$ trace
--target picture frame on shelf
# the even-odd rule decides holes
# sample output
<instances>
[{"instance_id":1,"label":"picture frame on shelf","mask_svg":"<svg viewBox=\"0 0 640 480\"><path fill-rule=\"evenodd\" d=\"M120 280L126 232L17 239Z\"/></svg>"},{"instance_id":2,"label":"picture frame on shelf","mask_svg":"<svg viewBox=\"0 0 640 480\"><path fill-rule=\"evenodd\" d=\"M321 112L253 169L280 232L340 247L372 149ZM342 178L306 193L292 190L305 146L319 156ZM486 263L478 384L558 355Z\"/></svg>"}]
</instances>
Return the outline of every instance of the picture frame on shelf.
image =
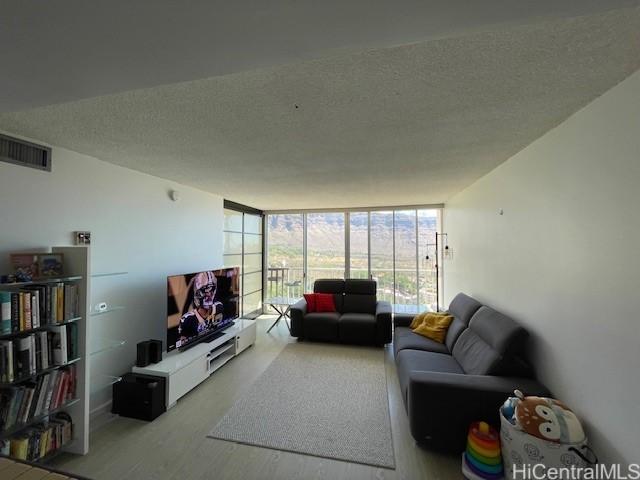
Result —
<instances>
[{"instance_id":1,"label":"picture frame on shelf","mask_svg":"<svg viewBox=\"0 0 640 480\"><path fill-rule=\"evenodd\" d=\"M38 256L34 253L12 253L10 256L10 264L17 281L30 281L38 277L39 273L38 266Z\"/></svg>"},{"instance_id":2,"label":"picture frame on shelf","mask_svg":"<svg viewBox=\"0 0 640 480\"><path fill-rule=\"evenodd\" d=\"M37 254L38 264L38 273L40 277L45 278L58 277L63 275L64 268L63 264L64 257L62 253L50 253L46 254Z\"/></svg>"}]
</instances>

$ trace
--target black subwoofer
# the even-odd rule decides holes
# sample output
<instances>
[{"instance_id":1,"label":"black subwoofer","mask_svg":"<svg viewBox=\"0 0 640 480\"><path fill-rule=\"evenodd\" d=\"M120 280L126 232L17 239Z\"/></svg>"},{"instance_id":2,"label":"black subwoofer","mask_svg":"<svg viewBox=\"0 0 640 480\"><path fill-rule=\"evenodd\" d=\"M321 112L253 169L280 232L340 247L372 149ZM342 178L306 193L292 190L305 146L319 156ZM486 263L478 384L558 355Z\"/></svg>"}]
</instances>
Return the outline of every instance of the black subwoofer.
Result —
<instances>
[{"instance_id":1,"label":"black subwoofer","mask_svg":"<svg viewBox=\"0 0 640 480\"><path fill-rule=\"evenodd\" d=\"M133 373L126 373L121 380L113 385L113 392L112 413L127 417L149 421L153 420L166 411L165 396L165 378Z\"/></svg>"}]
</instances>

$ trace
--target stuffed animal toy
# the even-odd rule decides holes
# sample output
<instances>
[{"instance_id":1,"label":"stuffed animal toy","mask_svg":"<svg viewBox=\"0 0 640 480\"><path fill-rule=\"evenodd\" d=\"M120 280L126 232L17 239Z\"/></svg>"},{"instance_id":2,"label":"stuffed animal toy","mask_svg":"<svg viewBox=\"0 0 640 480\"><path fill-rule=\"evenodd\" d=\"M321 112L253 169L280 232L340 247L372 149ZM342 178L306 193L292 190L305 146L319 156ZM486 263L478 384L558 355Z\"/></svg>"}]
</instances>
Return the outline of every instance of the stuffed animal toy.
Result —
<instances>
[{"instance_id":1,"label":"stuffed animal toy","mask_svg":"<svg viewBox=\"0 0 640 480\"><path fill-rule=\"evenodd\" d=\"M516 391L516 395L519 399L515 406L515 413L516 425L529 434L548 441L559 443L577 443L585 440L585 435L577 416L563 403L554 399L532 396L524 397L521 392Z\"/></svg>"}]
</instances>

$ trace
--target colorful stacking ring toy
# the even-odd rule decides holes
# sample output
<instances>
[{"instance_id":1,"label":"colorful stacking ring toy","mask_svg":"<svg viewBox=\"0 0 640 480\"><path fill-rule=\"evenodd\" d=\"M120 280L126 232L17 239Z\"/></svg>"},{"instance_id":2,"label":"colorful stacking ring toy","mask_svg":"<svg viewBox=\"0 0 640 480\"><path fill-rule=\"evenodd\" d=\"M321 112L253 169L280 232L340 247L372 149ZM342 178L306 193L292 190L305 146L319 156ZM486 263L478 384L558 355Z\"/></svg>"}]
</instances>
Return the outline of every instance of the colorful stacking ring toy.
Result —
<instances>
[{"instance_id":1,"label":"colorful stacking ring toy","mask_svg":"<svg viewBox=\"0 0 640 480\"><path fill-rule=\"evenodd\" d=\"M463 457L462 470L465 477L470 480L484 479L485 480L499 480L503 478L503 470L499 435L497 431L489 426L486 422L475 422L470 427L467 439L467 447Z\"/></svg>"}]
</instances>

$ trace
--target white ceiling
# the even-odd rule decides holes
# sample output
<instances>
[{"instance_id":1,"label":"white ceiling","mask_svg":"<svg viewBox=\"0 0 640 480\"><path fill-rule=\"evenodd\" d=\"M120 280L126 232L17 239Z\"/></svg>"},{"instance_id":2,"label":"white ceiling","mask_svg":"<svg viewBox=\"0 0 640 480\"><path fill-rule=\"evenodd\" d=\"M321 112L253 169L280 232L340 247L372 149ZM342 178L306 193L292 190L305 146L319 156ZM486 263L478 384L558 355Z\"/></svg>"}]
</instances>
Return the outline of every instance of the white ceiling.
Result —
<instances>
[{"instance_id":1,"label":"white ceiling","mask_svg":"<svg viewBox=\"0 0 640 480\"><path fill-rule=\"evenodd\" d=\"M322 57L338 49L384 48L482 29L495 25L517 25L540 19L582 15L638 4L638 0L294 0L190 0L186 2L171 0L69 0L61 1L21 0L0 0L0 112L18 110L130 90L203 78Z\"/></svg>"},{"instance_id":2,"label":"white ceiling","mask_svg":"<svg viewBox=\"0 0 640 480\"><path fill-rule=\"evenodd\" d=\"M322 208L440 203L465 187L640 68L640 8L634 7L577 17L547 18L549 12L536 11L534 23L521 2L504 1L486 3L514 7L510 18L499 18L501 26L457 25L467 31L441 36L409 45L361 50L352 47L376 41L369 28L331 41L319 26L331 23L318 12L319 23L309 22L306 27L330 44L288 47L284 36L277 39L265 35L264 63L277 65L247 71L261 62L258 54L241 56L244 60L217 63L222 48L214 52L216 60L204 67L191 58L191 68L177 68L191 75L208 75L243 70L237 73L121 93L0 115L0 128L94 156L107 161L223 195L232 200L265 209ZM181 51L166 47L171 56L160 69L156 58L145 62L136 56L145 52L136 44L136 55L126 57L120 72L109 70L107 78L117 80L98 82L94 70L75 69L71 78L87 77L86 88L76 88L51 77L51 88L43 88L41 81L21 87L4 85L0 92L18 92L16 101L1 97L3 103L21 107L180 80L170 75ZM411 26L406 37L420 35L419 20L403 18ZM256 45L256 38L244 29L245 47ZM349 47L344 50L314 55L324 48ZM290 24L292 36L302 35L304 28ZM281 64L281 62L313 55L317 59ZM153 67L147 75L137 62ZM394 42L402 38L392 29ZM597 2L583 3L593 10ZM71 58L84 54L73 50Z\"/></svg>"}]
</instances>

